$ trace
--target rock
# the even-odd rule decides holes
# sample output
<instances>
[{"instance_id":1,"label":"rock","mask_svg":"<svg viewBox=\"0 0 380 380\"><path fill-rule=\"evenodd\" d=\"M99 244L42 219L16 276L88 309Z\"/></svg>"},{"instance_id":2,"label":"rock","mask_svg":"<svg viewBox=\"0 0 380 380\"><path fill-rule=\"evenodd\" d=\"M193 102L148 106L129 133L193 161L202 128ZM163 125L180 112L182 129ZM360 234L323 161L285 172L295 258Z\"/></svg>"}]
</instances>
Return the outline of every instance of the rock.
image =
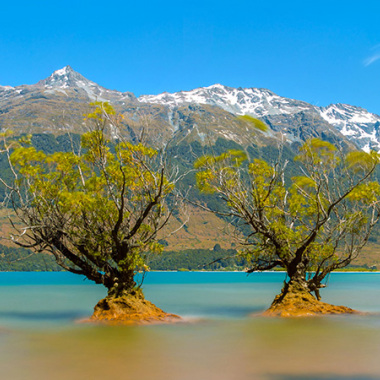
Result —
<instances>
[{"instance_id":1,"label":"rock","mask_svg":"<svg viewBox=\"0 0 380 380\"><path fill-rule=\"evenodd\" d=\"M121 296L116 297L108 296L98 302L94 309L94 312L88 321L104 323L114 325L122 324L123 325L144 324L157 323L169 323L180 322L181 318L176 315L167 313L162 310L149 301L147 301L141 291L137 291L132 294L124 294Z\"/></svg>"},{"instance_id":2,"label":"rock","mask_svg":"<svg viewBox=\"0 0 380 380\"><path fill-rule=\"evenodd\" d=\"M290 288L285 295L281 294L277 296L268 310L263 313L264 316L295 317L304 317L337 314L360 314L360 312L344 306L337 306L322 302L317 300L312 294L307 291L298 290L294 290Z\"/></svg>"}]
</instances>

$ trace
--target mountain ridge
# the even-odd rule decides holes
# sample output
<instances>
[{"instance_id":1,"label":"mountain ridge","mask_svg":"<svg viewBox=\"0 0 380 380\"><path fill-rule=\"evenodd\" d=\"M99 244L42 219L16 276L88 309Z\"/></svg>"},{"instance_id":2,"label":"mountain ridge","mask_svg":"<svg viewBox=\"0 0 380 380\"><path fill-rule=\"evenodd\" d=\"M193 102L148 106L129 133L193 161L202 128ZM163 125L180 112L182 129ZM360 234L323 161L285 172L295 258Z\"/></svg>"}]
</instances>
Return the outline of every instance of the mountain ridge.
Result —
<instances>
[{"instance_id":1,"label":"mountain ridge","mask_svg":"<svg viewBox=\"0 0 380 380\"><path fill-rule=\"evenodd\" d=\"M90 101L109 101L122 113L126 116L126 127L132 140L139 132L136 126L140 120L148 115L156 125L155 131L161 135L163 140L177 136L180 141L196 139L204 144L206 140L214 141L219 137L233 140L239 143L247 143L255 132L249 125L238 120L236 116L247 114L259 118L268 124L270 129L266 135L259 134L261 139L284 140L290 144L299 143L310 137L318 137L335 141L348 141L367 151L371 149L380 150L380 116L371 113L363 108L344 104L332 104L326 107L318 107L303 101L283 97L266 88L234 88L220 84L172 93L166 92L156 95L143 95L136 97L133 93L107 89L84 77L69 66L65 66L35 84L16 86L0 86L0 127L17 129L24 132L61 133L72 128L79 128L82 123L82 116Z\"/></svg>"},{"instance_id":2,"label":"mountain ridge","mask_svg":"<svg viewBox=\"0 0 380 380\"><path fill-rule=\"evenodd\" d=\"M157 99L155 94L137 97L132 93L109 90L86 78L67 66L33 85L9 86L0 86L0 129L12 129L17 133L33 133L32 143L40 149L51 148L55 151L64 148L65 132L79 133L84 130L83 116L89 109L88 103L95 100L108 101L124 116L123 125L127 138L136 142L144 131L152 139L154 144L164 143L170 150L170 158L180 170L192 168L194 159L203 154L219 154L229 149L246 149L252 158L261 157L269 162L278 157L278 145L285 142L282 152L283 158L289 161L287 176L297 175L291 164L299 146L308 138L317 137L338 144L350 144L350 141L375 146L380 139L376 133L377 115L370 114L362 108L343 104L333 104L323 108L316 107L306 102L282 97L267 89L250 89L228 87L219 84L193 90L194 100L189 94L175 95L166 93ZM207 216L195 210L188 227L168 240L169 245L179 250L191 247L209 249L217 242L229 249L231 242L230 237L223 238L221 233L222 223L213 216ZM237 115L248 113L252 109L252 114L265 122L269 128L267 132L258 131L253 124L240 119ZM183 180L191 196L200 196L195 189L194 178ZM165 98L173 104L165 104ZM203 202L210 201L204 195Z\"/></svg>"},{"instance_id":3,"label":"mountain ridge","mask_svg":"<svg viewBox=\"0 0 380 380\"><path fill-rule=\"evenodd\" d=\"M267 89L259 88L235 88L218 84L199 88L193 90L170 93L166 92L156 95L143 95L137 98L138 101L166 105L170 107L193 103L215 105L240 116L246 114L259 118L271 117L279 115L287 115L307 111L317 115L334 127L345 136L366 151L373 149L380 150L380 116L369 112L364 108L341 103L331 104L325 107L318 107L303 101L282 97Z\"/></svg>"}]
</instances>

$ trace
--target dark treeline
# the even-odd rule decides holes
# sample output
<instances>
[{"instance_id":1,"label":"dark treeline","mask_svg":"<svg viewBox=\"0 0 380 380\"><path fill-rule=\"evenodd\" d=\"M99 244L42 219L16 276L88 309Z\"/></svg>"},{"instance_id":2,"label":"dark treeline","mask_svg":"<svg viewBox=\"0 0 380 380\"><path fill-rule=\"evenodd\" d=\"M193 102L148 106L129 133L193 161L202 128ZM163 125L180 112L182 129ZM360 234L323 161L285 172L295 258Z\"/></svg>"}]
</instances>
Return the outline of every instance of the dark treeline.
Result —
<instances>
[{"instance_id":1,"label":"dark treeline","mask_svg":"<svg viewBox=\"0 0 380 380\"><path fill-rule=\"evenodd\" d=\"M217 244L213 250L203 249L190 249L178 252L172 251L168 251L157 257L149 262L149 266L151 270L242 270L247 266L245 260L241 257L237 256L237 251L233 249L224 250ZM36 253L32 254L32 251L24 248L16 248L0 245L0 271L62 271L62 269L55 261L54 256L44 253Z\"/></svg>"},{"instance_id":2,"label":"dark treeline","mask_svg":"<svg viewBox=\"0 0 380 380\"><path fill-rule=\"evenodd\" d=\"M3 245L0 245L0 271L61 271L62 269L56 262L53 256L48 254L42 253L32 253L30 249L20 248L7 247Z\"/></svg>"},{"instance_id":3,"label":"dark treeline","mask_svg":"<svg viewBox=\"0 0 380 380\"><path fill-rule=\"evenodd\" d=\"M222 250L217 243L215 250L201 249L190 249L178 252L167 250L171 247L166 247L167 251L149 263L150 269L155 270L240 270L246 268L247 264L243 258L237 255L237 250ZM42 253L36 254L24 260L32 252L22 248L10 248L0 245L0 271L53 271L62 270L55 262L54 257ZM213 146L202 146L198 141L186 142L168 148L168 155L171 159L171 165L177 166L182 174L192 168L195 159L205 154L213 154L217 155L229 149L243 149L240 145L232 141L218 138ZM33 134L31 142L36 149L43 151L48 154L60 151L65 152L77 149L80 139L80 134L65 134L57 137L51 134ZM187 194L190 200L205 204L211 209L221 211L225 206L216 196L199 192L196 188L194 172L184 177L179 185ZM263 147L252 146L247 149L251 158L261 157L270 162L278 157L278 148L270 145ZM282 159L289 161L285 180L289 181L292 176L299 175L297 167L293 162L294 152L285 146L282 153ZM0 155L0 170L6 180L12 177L5 155ZM380 228L376 227L368 241L377 244L380 240ZM0 201L4 198L4 187L0 185ZM376 176L380 179L380 173Z\"/></svg>"},{"instance_id":4,"label":"dark treeline","mask_svg":"<svg viewBox=\"0 0 380 380\"><path fill-rule=\"evenodd\" d=\"M213 250L205 249L189 249L182 251L168 251L157 257L149 262L149 266L151 270L187 271L202 270L220 271L227 270L244 270L248 266L246 260L242 257L238 255L236 250L232 249L221 249L217 243ZM13 248L0 245L0 271L60 271L64 270L55 262L55 258L48 254L42 253L36 253L31 255L32 251L24 248ZM351 264L346 269L347 271L354 270L377 270L377 267L369 265L355 265Z\"/></svg>"},{"instance_id":5,"label":"dark treeline","mask_svg":"<svg viewBox=\"0 0 380 380\"><path fill-rule=\"evenodd\" d=\"M168 251L150 261L149 264L151 270L242 270L247 267L247 263L243 257L237 255L237 251L233 249L223 249L217 244L213 250L203 249L189 249L177 252L173 251Z\"/></svg>"}]
</instances>

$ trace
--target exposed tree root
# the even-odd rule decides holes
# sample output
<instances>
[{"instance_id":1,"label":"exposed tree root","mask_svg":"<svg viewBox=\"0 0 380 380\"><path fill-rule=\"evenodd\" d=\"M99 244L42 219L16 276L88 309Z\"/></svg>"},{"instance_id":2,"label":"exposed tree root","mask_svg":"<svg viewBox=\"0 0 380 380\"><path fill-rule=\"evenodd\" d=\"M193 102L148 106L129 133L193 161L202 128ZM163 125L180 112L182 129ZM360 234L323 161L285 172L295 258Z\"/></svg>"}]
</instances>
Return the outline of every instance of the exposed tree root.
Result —
<instances>
[{"instance_id":1,"label":"exposed tree root","mask_svg":"<svg viewBox=\"0 0 380 380\"><path fill-rule=\"evenodd\" d=\"M277 295L269 309L264 312L263 315L268 316L291 317L303 317L324 315L331 314L360 314L360 312L344 306L337 306L318 301L311 293L299 286L293 286L289 285L287 290L278 295Z\"/></svg>"},{"instance_id":2,"label":"exposed tree root","mask_svg":"<svg viewBox=\"0 0 380 380\"><path fill-rule=\"evenodd\" d=\"M180 322L181 318L176 315L167 313L145 299L143 293L140 291L135 291L131 293L125 293L119 296L109 296L99 301L97 305L95 306L93 315L89 319L90 322L99 322L114 325L120 324L125 325L159 323L169 323Z\"/></svg>"}]
</instances>

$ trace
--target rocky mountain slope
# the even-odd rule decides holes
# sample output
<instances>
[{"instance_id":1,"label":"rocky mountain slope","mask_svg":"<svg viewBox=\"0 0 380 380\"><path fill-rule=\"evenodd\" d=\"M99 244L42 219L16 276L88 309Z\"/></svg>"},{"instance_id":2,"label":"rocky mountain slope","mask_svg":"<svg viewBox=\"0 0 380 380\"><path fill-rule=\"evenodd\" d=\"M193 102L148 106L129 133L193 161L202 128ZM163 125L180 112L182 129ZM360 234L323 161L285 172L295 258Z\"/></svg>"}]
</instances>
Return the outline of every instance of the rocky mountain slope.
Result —
<instances>
[{"instance_id":1,"label":"rocky mountain slope","mask_svg":"<svg viewBox=\"0 0 380 380\"><path fill-rule=\"evenodd\" d=\"M337 129L345 136L356 143L361 148L366 151L372 149L380 151L380 133L379 129L380 125L380 116L373 114L362 108L344 104L333 104L326 107L320 107L319 111L321 115L326 121Z\"/></svg>"},{"instance_id":2,"label":"rocky mountain slope","mask_svg":"<svg viewBox=\"0 0 380 380\"><path fill-rule=\"evenodd\" d=\"M139 102L144 102L165 105L173 109L188 104L206 104L219 107L238 116L246 114L265 120L274 131L281 132L291 141L302 140L310 133L309 128L320 131L321 135L331 132L333 127L343 135L366 151L373 149L380 150L380 116L370 113L362 108L344 104L332 104L326 107L317 107L305 102L279 96L267 89L251 88L233 88L217 84L212 86L174 93L164 93L157 95L143 95L138 98Z\"/></svg>"},{"instance_id":3,"label":"rocky mountain slope","mask_svg":"<svg viewBox=\"0 0 380 380\"><path fill-rule=\"evenodd\" d=\"M170 94L146 95L136 98L132 93L106 89L66 66L36 84L13 87L0 85L0 129L14 129L17 133L34 133L34 142L39 149L49 148L56 150L63 149L67 131L81 133L83 129L83 116L88 110L88 103L95 100L111 102L124 116L124 126L127 136L132 140L138 139L142 132L151 137L153 143L158 144L170 141L170 148L175 147L173 156L185 168L191 167L194 157L202 153L202 149L212 146L213 152L219 153L229 148L235 148L237 144L246 147L253 144L261 149L254 149L268 159L278 152L275 148L278 142L285 142L289 161L293 157L299 145L308 138L317 137L337 143L360 147L366 150L373 148L380 150L380 116L374 115L359 107L337 104L326 107L316 107L308 103L279 96L269 90L253 88L248 89L234 88L218 85ZM167 242L173 249L196 248L212 248L216 241L223 247L230 248L231 240L229 236L223 237L219 229L221 221L194 210L191 224ZM264 121L269 127L268 132L260 132L252 124L237 117L245 114L251 115ZM7 228L0 219L0 228Z\"/></svg>"},{"instance_id":4,"label":"rocky mountain slope","mask_svg":"<svg viewBox=\"0 0 380 380\"><path fill-rule=\"evenodd\" d=\"M143 130L154 137L155 141L164 142L172 139L177 144L197 141L204 145L213 143L219 138L232 141L244 146L253 142L266 145L285 140L290 146L296 147L306 139L312 137L317 137L338 143L353 143L365 150L374 149L380 150L380 116L372 114L359 107L337 104L326 107L317 107L305 102L279 96L267 89L249 88L231 88L219 84L190 91L155 95L144 95L137 98L131 93L107 89L87 79L73 70L69 65L35 84L14 87L8 86L0 86L0 127L13 129L20 132L61 134L69 130L80 132L83 124L83 115L88 108L88 103L95 100L111 102L125 117L125 128L131 140L137 139ZM251 124L241 120L235 116L246 114L259 118L270 127L267 133L258 132Z\"/></svg>"},{"instance_id":5,"label":"rocky mountain slope","mask_svg":"<svg viewBox=\"0 0 380 380\"><path fill-rule=\"evenodd\" d=\"M73 70L69 65L56 71L47 78L32 85L23 85L15 87L7 86L0 86L0 128L9 128L18 132L39 133L63 133L68 130L78 129L82 123L84 114L88 106L89 101L96 100L117 103L133 102L136 98L132 93L123 93L106 89L87 79Z\"/></svg>"}]
</instances>

